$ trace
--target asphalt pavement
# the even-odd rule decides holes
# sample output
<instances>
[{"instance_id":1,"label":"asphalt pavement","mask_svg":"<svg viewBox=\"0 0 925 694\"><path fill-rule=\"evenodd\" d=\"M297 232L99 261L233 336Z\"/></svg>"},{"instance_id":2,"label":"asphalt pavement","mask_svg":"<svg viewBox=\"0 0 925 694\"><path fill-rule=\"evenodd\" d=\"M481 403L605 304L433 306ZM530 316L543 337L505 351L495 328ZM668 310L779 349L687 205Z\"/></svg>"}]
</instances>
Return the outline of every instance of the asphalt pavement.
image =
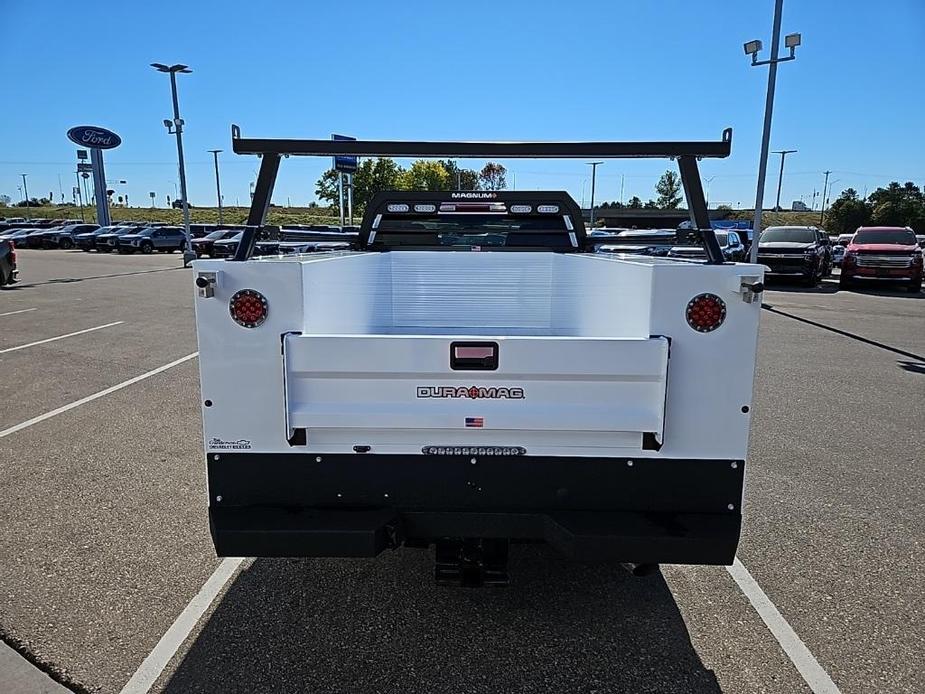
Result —
<instances>
[{"instance_id":1,"label":"asphalt pavement","mask_svg":"<svg viewBox=\"0 0 925 694\"><path fill-rule=\"evenodd\" d=\"M177 255L125 256L25 250L20 253L22 283L1 293L0 345L0 624L2 639L62 684L77 692L119 692L219 566L208 537L196 358L180 361L196 352L190 273ZM567 563L538 546L517 546L511 555L512 586L502 590L447 589L432 585L432 558L426 551L403 549L372 560L246 560L219 592L149 690L155 692L802 692L812 689L725 567L664 566L657 575L634 579L616 565ZM925 483L925 362L925 298L887 289L841 293L830 280L818 291L774 286L765 293L743 535L737 556L840 692L919 692L925 667L925 519L921 513Z\"/></svg>"}]
</instances>

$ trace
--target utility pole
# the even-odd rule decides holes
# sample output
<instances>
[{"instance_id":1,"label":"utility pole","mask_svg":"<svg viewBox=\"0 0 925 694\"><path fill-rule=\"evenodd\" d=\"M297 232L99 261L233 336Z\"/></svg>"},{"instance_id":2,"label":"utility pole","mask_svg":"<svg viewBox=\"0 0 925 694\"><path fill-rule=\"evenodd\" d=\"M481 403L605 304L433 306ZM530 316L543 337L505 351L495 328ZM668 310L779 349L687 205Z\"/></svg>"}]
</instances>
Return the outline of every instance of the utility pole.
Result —
<instances>
[{"instance_id":1,"label":"utility pole","mask_svg":"<svg viewBox=\"0 0 925 694\"><path fill-rule=\"evenodd\" d=\"M214 162L216 185L218 204L218 221L220 225L223 224L223 218L222 199L220 187L220 180L218 160L218 154L224 150L218 149L210 150L214 157Z\"/></svg>"},{"instance_id":2,"label":"utility pole","mask_svg":"<svg viewBox=\"0 0 925 694\"><path fill-rule=\"evenodd\" d=\"M775 210L780 212L780 200L785 158L787 154L797 152L797 150L783 150L772 152L781 155L780 169L776 200Z\"/></svg>"},{"instance_id":3,"label":"utility pole","mask_svg":"<svg viewBox=\"0 0 925 694\"><path fill-rule=\"evenodd\" d=\"M592 167L590 209L590 227L593 228L595 221L595 212L594 208L596 179L596 167L604 162L600 161L587 163Z\"/></svg>"},{"instance_id":4,"label":"utility pole","mask_svg":"<svg viewBox=\"0 0 925 694\"><path fill-rule=\"evenodd\" d=\"M824 223L824 219L826 202L826 188L827 190L829 176L832 172L828 170L824 172L825 178L824 185L822 193L821 208L820 223L820 227Z\"/></svg>"},{"instance_id":5,"label":"utility pole","mask_svg":"<svg viewBox=\"0 0 925 694\"><path fill-rule=\"evenodd\" d=\"M776 0L773 23L771 51L770 60L758 61L757 57L762 48L761 40L753 40L745 43L744 47L746 55L751 55L751 66L769 65L769 70L762 139L760 155L753 230L753 240L749 253L751 263L757 263L758 241L761 231L761 222L771 127L778 63L795 59L795 48L801 44L800 34L790 34L785 37L785 45L790 51L790 56L782 58L778 58L781 28L783 0Z\"/></svg>"}]
</instances>

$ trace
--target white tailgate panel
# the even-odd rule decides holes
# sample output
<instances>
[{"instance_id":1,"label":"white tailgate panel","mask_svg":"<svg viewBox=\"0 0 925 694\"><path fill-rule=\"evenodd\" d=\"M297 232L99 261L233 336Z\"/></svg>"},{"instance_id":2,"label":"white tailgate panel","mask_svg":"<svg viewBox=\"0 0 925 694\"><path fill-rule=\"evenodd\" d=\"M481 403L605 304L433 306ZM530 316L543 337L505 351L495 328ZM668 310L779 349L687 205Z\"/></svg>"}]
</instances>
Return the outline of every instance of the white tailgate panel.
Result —
<instances>
[{"instance_id":1,"label":"white tailgate panel","mask_svg":"<svg viewBox=\"0 0 925 694\"><path fill-rule=\"evenodd\" d=\"M669 343L665 338L635 339L554 337L287 335L284 344L288 429L307 428L309 450L350 451L354 445L372 445L372 452L398 452L419 453L423 445L521 445L531 454L606 455L603 449L640 450L643 432L653 432L661 440L664 424ZM452 371L449 366L451 341L496 341L499 346L499 369L492 371ZM523 398L418 397L421 386L433 391L434 387L523 389ZM466 417L482 417L482 427L466 427Z\"/></svg>"}]
</instances>

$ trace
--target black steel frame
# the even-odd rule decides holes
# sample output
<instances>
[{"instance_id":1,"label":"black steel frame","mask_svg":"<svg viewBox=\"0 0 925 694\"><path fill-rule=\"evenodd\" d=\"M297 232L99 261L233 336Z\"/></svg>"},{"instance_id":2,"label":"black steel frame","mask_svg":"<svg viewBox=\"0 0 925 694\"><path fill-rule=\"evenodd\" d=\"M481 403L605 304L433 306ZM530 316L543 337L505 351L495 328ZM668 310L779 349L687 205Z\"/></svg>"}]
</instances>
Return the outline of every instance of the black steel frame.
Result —
<instances>
[{"instance_id":1,"label":"black steel frame","mask_svg":"<svg viewBox=\"0 0 925 694\"><path fill-rule=\"evenodd\" d=\"M356 140L322 140L243 138L239 126L232 124L232 149L237 154L255 154L263 157L247 223L233 260L242 261L250 257L259 229L265 221L282 156L348 156L488 158L678 158L681 178L688 204L692 225L700 233L709 264L722 264L725 260L711 228L697 163L700 158L725 158L731 153L732 129L727 127L718 141L614 142L451 142Z\"/></svg>"}]
</instances>

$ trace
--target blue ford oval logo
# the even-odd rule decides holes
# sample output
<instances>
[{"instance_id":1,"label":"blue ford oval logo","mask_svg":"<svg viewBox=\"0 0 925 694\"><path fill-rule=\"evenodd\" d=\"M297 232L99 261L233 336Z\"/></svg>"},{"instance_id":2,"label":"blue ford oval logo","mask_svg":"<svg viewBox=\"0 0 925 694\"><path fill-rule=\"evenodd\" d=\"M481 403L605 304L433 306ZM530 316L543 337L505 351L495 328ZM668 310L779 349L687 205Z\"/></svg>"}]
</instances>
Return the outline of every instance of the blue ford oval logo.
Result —
<instances>
[{"instance_id":1,"label":"blue ford oval logo","mask_svg":"<svg viewBox=\"0 0 925 694\"><path fill-rule=\"evenodd\" d=\"M79 145L90 148L109 149L115 148L121 144L121 138L113 132L104 128L93 126L77 126L67 130L67 137L73 142Z\"/></svg>"}]
</instances>

